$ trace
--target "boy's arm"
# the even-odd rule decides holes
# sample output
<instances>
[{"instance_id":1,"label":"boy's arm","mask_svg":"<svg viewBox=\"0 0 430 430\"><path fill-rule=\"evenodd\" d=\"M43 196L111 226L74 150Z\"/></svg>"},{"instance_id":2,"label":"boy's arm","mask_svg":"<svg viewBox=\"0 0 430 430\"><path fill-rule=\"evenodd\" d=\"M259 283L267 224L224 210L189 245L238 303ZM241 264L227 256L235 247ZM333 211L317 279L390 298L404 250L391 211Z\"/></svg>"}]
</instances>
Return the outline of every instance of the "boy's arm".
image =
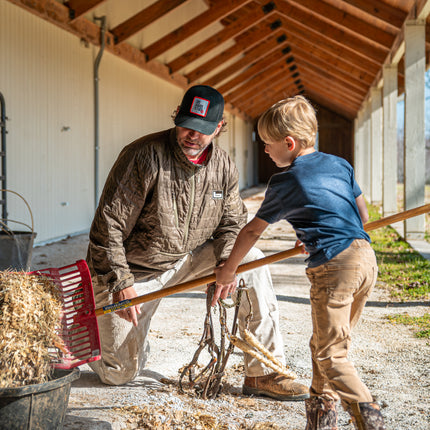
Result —
<instances>
[{"instance_id":1,"label":"boy's arm","mask_svg":"<svg viewBox=\"0 0 430 430\"><path fill-rule=\"evenodd\" d=\"M356 198L356 202L361 220L362 220L363 225L368 222L369 217L366 203L364 199L363 194L362 194Z\"/></svg>"},{"instance_id":2,"label":"boy's arm","mask_svg":"<svg viewBox=\"0 0 430 430\"><path fill-rule=\"evenodd\" d=\"M269 223L259 218L255 217L242 229L238 235L231 253L228 259L221 265L215 269L217 287L213 297L212 306L215 305L219 297L224 299L236 289L236 271L243 259L256 242L267 227Z\"/></svg>"}]
</instances>

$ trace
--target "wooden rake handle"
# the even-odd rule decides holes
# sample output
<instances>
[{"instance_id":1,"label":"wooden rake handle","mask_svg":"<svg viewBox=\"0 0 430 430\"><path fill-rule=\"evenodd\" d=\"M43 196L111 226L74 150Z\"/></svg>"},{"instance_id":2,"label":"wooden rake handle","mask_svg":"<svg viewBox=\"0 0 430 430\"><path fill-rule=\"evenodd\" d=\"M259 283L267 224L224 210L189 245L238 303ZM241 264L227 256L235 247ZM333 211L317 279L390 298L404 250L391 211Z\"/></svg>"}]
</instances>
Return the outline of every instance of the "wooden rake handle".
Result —
<instances>
[{"instance_id":1,"label":"wooden rake handle","mask_svg":"<svg viewBox=\"0 0 430 430\"><path fill-rule=\"evenodd\" d=\"M95 315L97 316L112 312L154 300L195 288L203 285L211 283L216 281L216 274L210 275L162 289L140 296L130 300L126 300L103 307L95 310ZM365 231L370 231L401 221L430 212L430 203L422 206L395 214L363 225ZM239 266L237 270L238 274L261 267L268 264L272 264L302 253L304 245L292 248Z\"/></svg>"}]
</instances>

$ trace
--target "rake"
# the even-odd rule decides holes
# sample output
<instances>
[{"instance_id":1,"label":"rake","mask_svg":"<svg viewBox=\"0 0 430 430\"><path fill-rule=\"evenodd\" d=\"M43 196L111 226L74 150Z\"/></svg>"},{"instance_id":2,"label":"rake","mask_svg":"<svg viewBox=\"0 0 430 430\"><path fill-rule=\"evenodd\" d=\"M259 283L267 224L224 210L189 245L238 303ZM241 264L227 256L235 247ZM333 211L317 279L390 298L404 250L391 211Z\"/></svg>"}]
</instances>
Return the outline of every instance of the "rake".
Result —
<instances>
[{"instance_id":1,"label":"rake","mask_svg":"<svg viewBox=\"0 0 430 430\"><path fill-rule=\"evenodd\" d=\"M63 303L63 314L61 328L59 333L63 340L65 347L59 352L58 347L52 364L57 368L68 369L100 359L100 342L98 330L97 317L109 313L185 291L214 282L216 278L215 273L211 275L159 290L128 300L118 302L99 308L95 308L95 304L91 279L88 267L84 260L79 260L74 264L57 269L52 268L35 271L30 273L50 277L59 287ZM368 223L364 227L365 231L370 231L429 212L430 204L412 209ZM239 266L237 272L239 274L268 264L272 264L302 253L303 249L302 245Z\"/></svg>"}]
</instances>

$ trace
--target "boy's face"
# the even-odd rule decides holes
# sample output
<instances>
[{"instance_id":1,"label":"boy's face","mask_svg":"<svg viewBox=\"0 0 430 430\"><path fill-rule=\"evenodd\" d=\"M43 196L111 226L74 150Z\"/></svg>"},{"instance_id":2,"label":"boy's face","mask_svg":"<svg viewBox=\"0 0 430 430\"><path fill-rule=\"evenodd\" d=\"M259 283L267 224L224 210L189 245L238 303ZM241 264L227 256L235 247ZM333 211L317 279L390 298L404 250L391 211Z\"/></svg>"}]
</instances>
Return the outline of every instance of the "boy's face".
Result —
<instances>
[{"instance_id":1,"label":"boy's face","mask_svg":"<svg viewBox=\"0 0 430 430\"><path fill-rule=\"evenodd\" d=\"M296 155L294 150L296 146L294 140L289 135L283 139L278 141L266 141L264 150L270 157L274 162L280 168L289 166L295 159Z\"/></svg>"}]
</instances>

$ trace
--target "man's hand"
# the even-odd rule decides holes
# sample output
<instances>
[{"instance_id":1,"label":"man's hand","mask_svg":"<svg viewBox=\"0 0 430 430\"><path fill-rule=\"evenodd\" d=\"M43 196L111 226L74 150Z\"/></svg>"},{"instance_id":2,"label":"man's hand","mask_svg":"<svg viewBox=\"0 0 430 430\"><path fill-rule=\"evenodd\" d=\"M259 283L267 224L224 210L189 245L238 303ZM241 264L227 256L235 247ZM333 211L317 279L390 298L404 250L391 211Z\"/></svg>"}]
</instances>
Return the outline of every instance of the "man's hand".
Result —
<instances>
[{"instance_id":1,"label":"man's hand","mask_svg":"<svg viewBox=\"0 0 430 430\"><path fill-rule=\"evenodd\" d=\"M128 321L133 323L133 325L137 327L138 323L137 314L141 314L140 308L139 304L125 309L120 310L116 312L120 317ZM128 287L124 289L117 292L113 293L113 299L114 303L125 300L133 299L138 296L134 288L135 287Z\"/></svg>"}]
</instances>

